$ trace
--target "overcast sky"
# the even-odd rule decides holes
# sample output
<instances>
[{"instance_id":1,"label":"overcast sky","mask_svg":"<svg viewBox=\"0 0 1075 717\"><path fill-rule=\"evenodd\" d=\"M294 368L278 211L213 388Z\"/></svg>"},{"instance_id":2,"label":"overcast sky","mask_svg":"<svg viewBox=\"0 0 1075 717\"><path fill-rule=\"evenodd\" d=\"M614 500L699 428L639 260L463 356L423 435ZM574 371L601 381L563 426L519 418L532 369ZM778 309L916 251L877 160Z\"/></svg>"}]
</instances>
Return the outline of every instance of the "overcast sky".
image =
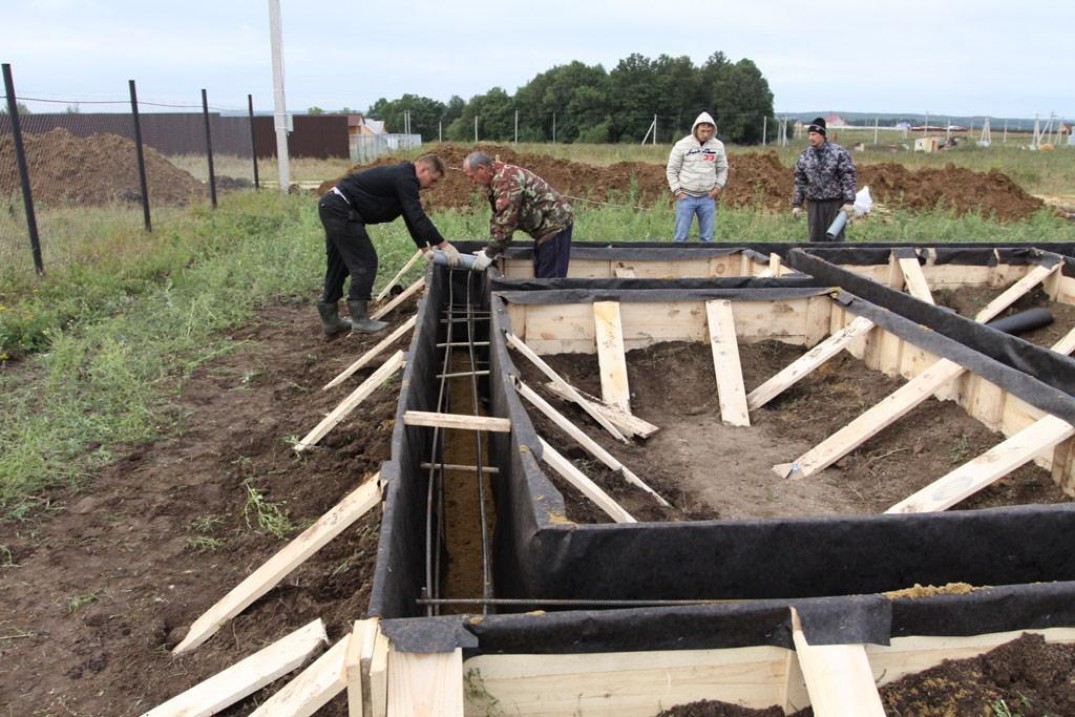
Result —
<instances>
[{"instance_id":1,"label":"overcast sky","mask_svg":"<svg viewBox=\"0 0 1075 717\"><path fill-rule=\"evenodd\" d=\"M698 67L716 50L732 61L752 59L770 85L776 112L928 113L936 115L1075 119L1075 2L1059 0L1034 6L988 0L954 0L933 4L839 0L819 1L761 0L733 3L668 0L551 0L523 3L464 0L373 2L281 0L285 95L289 111L353 109L363 111L380 98L395 99L408 93L447 102L454 94L468 100L497 86L511 94L538 74L576 60L610 70L630 54L688 56ZM0 0L0 62L11 64L17 94L34 112L63 111L76 102L81 112L125 110L129 80L135 79L140 102L200 108L203 87L213 108L245 110L250 93L257 110L272 110L274 97L268 0L184 0L172 2L112 0Z\"/></svg>"}]
</instances>

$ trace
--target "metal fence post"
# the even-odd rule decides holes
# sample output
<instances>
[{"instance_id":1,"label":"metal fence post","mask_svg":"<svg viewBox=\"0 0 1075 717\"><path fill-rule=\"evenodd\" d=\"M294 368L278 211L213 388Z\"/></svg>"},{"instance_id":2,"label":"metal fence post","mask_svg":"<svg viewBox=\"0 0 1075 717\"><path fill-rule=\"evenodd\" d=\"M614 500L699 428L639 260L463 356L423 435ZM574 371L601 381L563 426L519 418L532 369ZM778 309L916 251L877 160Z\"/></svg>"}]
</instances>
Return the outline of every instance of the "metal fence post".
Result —
<instances>
[{"instance_id":1,"label":"metal fence post","mask_svg":"<svg viewBox=\"0 0 1075 717\"><path fill-rule=\"evenodd\" d=\"M214 209L217 207L217 197L216 192L212 145L210 126L210 119L207 100L207 93L204 87L201 91L206 138L206 146L208 158L209 183L211 204Z\"/></svg>"},{"instance_id":2,"label":"metal fence post","mask_svg":"<svg viewBox=\"0 0 1075 717\"><path fill-rule=\"evenodd\" d=\"M4 63L2 68L9 115L11 119L13 139L21 185L30 241L35 267L39 275L45 274L30 182L28 167L22 138L20 121L10 64Z\"/></svg>"},{"instance_id":3,"label":"metal fence post","mask_svg":"<svg viewBox=\"0 0 1075 717\"><path fill-rule=\"evenodd\" d=\"M144 218L144 225L147 232L152 232L147 177L137 98L135 82L132 78L129 82L129 88L135 137L136 151Z\"/></svg>"},{"instance_id":4,"label":"metal fence post","mask_svg":"<svg viewBox=\"0 0 1075 717\"><path fill-rule=\"evenodd\" d=\"M255 189L260 189L256 139L253 103L252 98L252 94L248 94L248 111L250 126L251 145L253 168L253 173Z\"/></svg>"}]
</instances>

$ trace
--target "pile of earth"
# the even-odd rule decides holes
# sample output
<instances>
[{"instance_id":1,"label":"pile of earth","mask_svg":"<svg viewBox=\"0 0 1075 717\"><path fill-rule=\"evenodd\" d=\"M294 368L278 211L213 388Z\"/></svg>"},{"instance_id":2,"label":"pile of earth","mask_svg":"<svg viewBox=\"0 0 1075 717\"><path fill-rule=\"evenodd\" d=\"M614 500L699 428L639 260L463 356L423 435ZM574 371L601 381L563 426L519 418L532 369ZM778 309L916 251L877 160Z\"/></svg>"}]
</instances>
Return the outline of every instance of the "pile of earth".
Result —
<instances>
[{"instance_id":1,"label":"pile of earth","mask_svg":"<svg viewBox=\"0 0 1075 717\"><path fill-rule=\"evenodd\" d=\"M517 152L509 146L492 144L460 145L439 143L434 150L449 167L448 176L423 198L429 209L479 207L483 205L474 185L461 172L464 157L476 148L504 161L528 168L579 203L626 205L641 208L670 207L671 199L663 165L639 162L622 162L601 166L559 159L546 155ZM1008 177L995 169L983 174L949 164L942 168L924 168L912 171L897 163L859 164L858 187L869 186L875 206L916 211L947 210L958 216L974 213L1004 221L1022 221L1045 206L1043 201L1027 193ZM721 200L726 206L755 208L776 212L789 210L792 191L792 172L773 151L756 152L731 152L729 178ZM367 165L356 165L352 171L399 160L385 157ZM322 193L331 188L334 182L327 182L318 189Z\"/></svg>"},{"instance_id":2,"label":"pile of earth","mask_svg":"<svg viewBox=\"0 0 1075 717\"><path fill-rule=\"evenodd\" d=\"M54 205L100 206L119 201L141 201L141 196L136 144L129 139L113 134L97 134L80 138L63 128L56 128L44 133L22 135L33 198L37 204ZM203 198L208 195L206 185L170 162L153 148L145 146L143 150L149 196L154 203L174 205L184 204L194 197ZM7 197L18 196L21 190L12 135L0 136L0 195Z\"/></svg>"}]
</instances>

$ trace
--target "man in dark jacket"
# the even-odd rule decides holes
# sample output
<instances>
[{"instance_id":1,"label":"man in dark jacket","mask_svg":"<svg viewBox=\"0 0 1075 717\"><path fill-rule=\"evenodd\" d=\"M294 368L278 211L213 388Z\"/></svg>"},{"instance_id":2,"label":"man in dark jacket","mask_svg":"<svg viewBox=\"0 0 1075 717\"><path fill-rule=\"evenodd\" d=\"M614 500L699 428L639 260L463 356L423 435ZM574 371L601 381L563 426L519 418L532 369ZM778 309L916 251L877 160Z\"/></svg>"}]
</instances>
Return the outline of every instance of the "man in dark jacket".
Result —
<instances>
[{"instance_id":1,"label":"man in dark jacket","mask_svg":"<svg viewBox=\"0 0 1075 717\"><path fill-rule=\"evenodd\" d=\"M366 230L366 225L390 222L402 216L412 238L420 249L427 252L435 246L443 251L452 267L459 264L459 252L442 237L421 206L419 192L435 185L445 174L444 162L435 154L426 154L411 162L380 166L347 175L320 199L318 207L320 219L325 229L327 262L323 295L318 306L325 334L329 336L348 329L358 332L373 333L384 329L388 323L369 319L368 306L378 267L377 252ZM343 293L343 285L349 274L351 278L348 296L349 319L339 318L337 304Z\"/></svg>"},{"instance_id":2,"label":"man in dark jacket","mask_svg":"<svg viewBox=\"0 0 1075 717\"><path fill-rule=\"evenodd\" d=\"M794 189L792 201L792 213L797 218L801 215L803 200L808 202L807 210L809 237L810 242L830 241L844 241L843 228L833 240L827 238L826 231L842 210L849 220L853 214L856 191L856 170L850 154L844 147L827 141L825 120L819 116L808 127L809 146L801 153L794 166Z\"/></svg>"}]
</instances>

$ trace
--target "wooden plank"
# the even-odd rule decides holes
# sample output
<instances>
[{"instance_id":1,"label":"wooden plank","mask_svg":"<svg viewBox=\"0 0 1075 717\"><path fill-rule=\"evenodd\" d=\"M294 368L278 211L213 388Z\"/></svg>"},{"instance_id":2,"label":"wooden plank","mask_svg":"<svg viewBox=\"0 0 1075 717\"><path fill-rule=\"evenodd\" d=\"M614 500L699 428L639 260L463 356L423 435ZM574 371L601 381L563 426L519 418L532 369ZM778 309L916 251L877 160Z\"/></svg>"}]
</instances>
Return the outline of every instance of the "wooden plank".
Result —
<instances>
[{"instance_id":1,"label":"wooden plank","mask_svg":"<svg viewBox=\"0 0 1075 717\"><path fill-rule=\"evenodd\" d=\"M1051 347L1051 350L1055 351L1064 355L1069 355L1075 352L1075 327Z\"/></svg>"},{"instance_id":2,"label":"wooden plank","mask_svg":"<svg viewBox=\"0 0 1075 717\"><path fill-rule=\"evenodd\" d=\"M374 358L415 327L417 320L417 315L410 318L375 346L369 350L331 381L324 386L324 390L337 386L366 365Z\"/></svg>"},{"instance_id":3,"label":"wooden plank","mask_svg":"<svg viewBox=\"0 0 1075 717\"><path fill-rule=\"evenodd\" d=\"M461 647L447 653L408 653L393 651L389 653L388 670L388 717L413 717L417 715L433 717L462 717L464 713L463 664Z\"/></svg>"},{"instance_id":4,"label":"wooden plank","mask_svg":"<svg viewBox=\"0 0 1075 717\"><path fill-rule=\"evenodd\" d=\"M423 250L418 249L415 253L404 265L402 269L389 281L375 297L374 301L378 303L384 299L391 289L424 254Z\"/></svg>"},{"instance_id":5,"label":"wooden plank","mask_svg":"<svg viewBox=\"0 0 1075 717\"><path fill-rule=\"evenodd\" d=\"M272 644L211 677L144 714L143 717L207 717L235 703L302 665L317 650L328 641L322 620L316 619Z\"/></svg>"},{"instance_id":6,"label":"wooden plank","mask_svg":"<svg viewBox=\"0 0 1075 717\"><path fill-rule=\"evenodd\" d=\"M346 674L344 668L344 657L352 635L348 634L340 640L284 687L278 691L251 713L249 717L309 717L346 688Z\"/></svg>"},{"instance_id":7,"label":"wooden plank","mask_svg":"<svg viewBox=\"0 0 1075 717\"><path fill-rule=\"evenodd\" d=\"M731 300L711 300L706 302L706 309L722 422L734 426L746 426L750 425Z\"/></svg>"},{"instance_id":8,"label":"wooden plank","mask_svg":"<svg viewBox=\"0 0 1075 717\"><path fill-rule=\"evenodd\" d=\"M355 621L345 656L345 676L347 684L348 710L349 717L385 717L387 705L387 663L388 641L379 628L379 617Z\"/></svg>"},{"instance_id":9,"label":"wooden plank","mask_svg":"<svg viewBox=\"0 0 1075 717\"><path fill-rule=\"evenodd\" d=\"M214 634L219 628L278 584L283 578L380 502L381 494L378 472L348 495L329 511L251 574L193 623L185 638L173 650L173 654L181 654L197 647Z\"/></svg>"},{"instance_id":10,"label":"wooden plank","mask_svg":"<svg viewBox=\"0 0 1075 717\"><path fill-rule=\"evenodd\" d=\"M763 406L845 348L852 340L874 328L874 322L864 317L858 317L842 329L834 333L830 337L813 348L752 391L747 397L747 407L753 411Z\"/></svg>"},{"instance_id":11,"label":"wooden plank","mask_svg":"<svg viewBox=\"0 0 1075 717\"><path fill-rule=\"evenodd\" d=\"M387 304L374 312L370 317L373 320L379 319L387 314L392 310L406 301L412 296L424 288L425 278L424 276L414 282L411 286L395 297Z\"/></svg>"},{"instance_id":12,"label":"wooden plank","mask_svg":"<svg viewBox=\"0 0 1075 717\"><path fill-rule=\"evenodd\" d=\"M503 714L551 717L582 715L589 717L651 717L670 707L708 699L728 702L759 710L781 702L789 655L794 660L793 651L771 645L720 649L574 654L485 654L465 660L467 715L474 717Z\"/></svg>"},{"instance_id":13,"label":"wooden plank","mask_svg":"<svg viewBox=\"0 0 1075 717\"><path fill-rule=\"evenodd\" d=\"M575 393L584 400L588 401L592 408L600 413L623 432L632 436L646 438L659 431L659 427L644 420L632 414L627 414L614 407L606 405L598 399L576 389ZM550 392L566 400L574 400L564 387L553 382L545 383L545 388Z\"/></svg>"},{"instance_id":14,"label":"wooden plank","mask_svg":"<svg viewBox=\"0 0 1075 717\"><path fill-rule=\"evenodd\" d=\"M630 414L630 393L623 339L619 301L594 301L593 306L593 315L595 327L595 334L603 401Z\"/></svg>"},{"instance_id":15,"label":"wooden plank","mask_svg":"<svg viewBox=\"0 0 1075 717\"><path fill-rule=\"evenodd\" d=\"M404 425L435 427L450 429L507 433L511 432L511 424L510 419L488 416L461 414L454 414L409 410L404 413Z\"/></svg>"},{"instance_id":16,"label":"wooden plank","mask_svg":"<svg viewBox=\"0 0 1075 717\"><path fill-rule=\"evenodd\" d=\"M559 453L543 439L539 437L542 450L542 459L566 480L593 502L607 514L617 523L633 523L638 522L610 496L580 471L566 458Z\"/></svg>"},{"instance_id":17,"label":"wooden plank","mask_svg":"<svg viewBox=\"0 0 1075 717\"><path fill-rule=\"evenodd\" d=\"M625 266L622 264L616 264L613 269L615 277L622 278L636 278L636 274L634 268Z\"/></svg>"},{"instance_id":18,"label":"wooden plank","mask_svg":"<svg viewBox=\"0 0 1075 717\"><path fill-rule=\"evenodd\" d=\"M505 337L509 344L527 358L555 384L566 392L568 396L605 429L618 440L627 443L628 439L603 415L588 401L581 396L575 388L562 378L544 361L523 342L511 333L505 333Z\"/></svg>"},{"instance_id":19,"label":"wooden plank","mask_svg":"<svg viewBox=\"0 0 1075 717\"><path fill-rule=\"evenodd\" d=\"M387 360L313 429L294 446L295 452L301 452L314 445L355 409L358 405L375 391L394 374L404 366L404 352L398 351Z\"/></svg>"},{"instance_id":20,"label":"wooden plank","mask_svg":"<svg viewBox=\"0 0 1075 717\"><path fill-rule=\"evenodd\" d=\"M605 465L612 470L620 472L628 482L648 492L663 506L671 506L668 502L619 461L614 456L593 440L589 436L532 389L517 379L515 385L518 392L540 411Z\"/></svg>"},{"instance_id":21,"label":"wooden plank","mask_svg":"<svg viewBox=\"0 0 1075 717\"><path fill-rule=\"evenodd\" d=\"M931 294L928 282L916 257L903 257L898 260L899 265L909 293L916 298L930 304L935 303Z\"/></svg>"},{"instance_id":22,"label":"wooden plank","mask_svg":"<svg viewBox=\"0 0 1075 717\"><path fill-rule=\"evenodd\" d=\"M1057 263L1051 267L1043 266L1037 266L991 302L974 317L976 321L984 323L990 321L1011 305L1060 268L1061 264Z\"/></svg>"},{"instance_id":23,"label":"wooden plank","mask_svg":"<svg viewBox=\"0 0 1075 717\"><path fill-rule=\"evenodd\" d=\"M797 612L792 608L793 624L793 639L799 664L806 682L813 713L827 717L885 717L884 707L874 682L870 664L864 644L828 645L811 645L802 628Z\"/></svg>"},{"instance_id":24,"label":"wooden plank","mask_svg":"<svg viewBox=\"0 0 1075 717\"><path fill-rule=\"evenodd\" d=\"M779 476L796 478L807 477L827 467L903 416L913 408L931 396L941 387L964 372L965 368L947 359L940 359L927 369L873 406L792 463L774 466L774 470Z\"/></svg>"},{"instance_id":25,"label":"wooden plank","mask_svg":"<svg viewBox=\"0 0 1075 717\"><path fill-rule=\"evenodd\" d=\"M1052 415L1048 415L905 499L887 509L884 513L915 513L945 510L994 482L1075 434L1075 426Z\"/></svg>"}]
</instances>

